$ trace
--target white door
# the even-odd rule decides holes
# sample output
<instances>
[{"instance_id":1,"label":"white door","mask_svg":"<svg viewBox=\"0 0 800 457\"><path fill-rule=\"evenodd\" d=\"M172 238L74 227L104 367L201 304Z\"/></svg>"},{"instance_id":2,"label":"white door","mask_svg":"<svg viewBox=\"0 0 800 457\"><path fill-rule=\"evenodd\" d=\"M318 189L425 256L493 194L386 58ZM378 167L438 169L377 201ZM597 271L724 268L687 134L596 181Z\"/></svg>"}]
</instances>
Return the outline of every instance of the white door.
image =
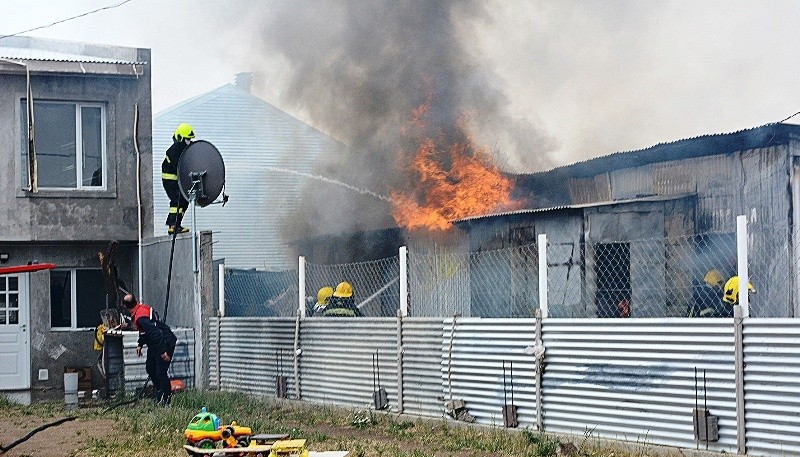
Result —
<instances>
[{"instance_id":1,"label":"white door","mask_svg":"<svg viewBox=\"0 0 800 457\"><path fill-rule=\"evenodd\" d=\"M29 330L28 273L0 276L0 390L30 389L30 345Z\"/></svg>"}]
</instances>

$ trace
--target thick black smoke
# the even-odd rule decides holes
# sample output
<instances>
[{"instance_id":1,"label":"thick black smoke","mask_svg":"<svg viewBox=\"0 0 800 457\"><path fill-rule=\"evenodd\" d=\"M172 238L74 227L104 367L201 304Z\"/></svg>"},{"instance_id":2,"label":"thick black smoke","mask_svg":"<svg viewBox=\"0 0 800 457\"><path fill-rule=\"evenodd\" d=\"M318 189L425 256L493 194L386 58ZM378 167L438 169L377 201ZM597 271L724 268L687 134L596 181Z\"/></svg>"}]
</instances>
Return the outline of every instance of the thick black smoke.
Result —
<instances>
[{"instance_id":1,"label":"thick black smoke","mask_svg":"<svg viewBox=\"0 0 800 457\"><path fill-rule=\"evenodd\" d=\"M286 2L269 4L261 36L264 53L288 62L290 75L283 88L283 103L308 113L313 124L336 137L347 146L339 155L322 159L316 173L385 195L409 184L396 167L416 148L401 133L411 117L412 110L433 96L425 122L430 132L454 140L466 133L456 127L466 114L471 124L492 132L495 138L478 137L479 141L494 149L501 145L513 145L500 151L500 165L527 164L543 161L544 152L552 148L552 139L538 128L507 114L508 96L501 91L497 77L471 46L470 26L491 20L481 1L454 1L392 1ZM292 237L392 226L388 203L344 189L312 181L301 202L301 218L289 222Z\"/></svg>"}]
</instances>

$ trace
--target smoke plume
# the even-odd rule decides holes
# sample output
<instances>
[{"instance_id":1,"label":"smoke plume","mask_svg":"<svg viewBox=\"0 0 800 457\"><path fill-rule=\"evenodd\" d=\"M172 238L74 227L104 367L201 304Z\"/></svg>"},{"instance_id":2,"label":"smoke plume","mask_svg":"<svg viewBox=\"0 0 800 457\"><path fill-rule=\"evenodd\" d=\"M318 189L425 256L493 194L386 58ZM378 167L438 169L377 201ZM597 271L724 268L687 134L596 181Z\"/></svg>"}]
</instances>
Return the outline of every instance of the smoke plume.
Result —
<instances>
[{"instance_id":1,"label":"smoke plume","mask_svg":"<svg viewBox=\"0 0 800 457\"><path fill-rule=\"evenodd\" d=\"M288 75L282 94L282 103L306 112L314 125L332 135L345 145L340 154L323 158L315 172L382 195L407 186L408 176L396 171L416 148L402 134L415 109L427 102L426 127L430 133L454 141L471 133L478 134L476 141L494 151L500 166L508 171L543 167L546 152L554 149L554 140L538 126L508 114L508 95L502 92L497 76L471 45L470 26L492 20L480 1L445 1L427 2L407 1L306 2L286 2L271 6L261 27L261 45L273 62L278 58L286 62ZM393 226L387 202L315 181L306 191L301 202L302 219L290 222L293 237Z\"/></svg>"}]
</instances>

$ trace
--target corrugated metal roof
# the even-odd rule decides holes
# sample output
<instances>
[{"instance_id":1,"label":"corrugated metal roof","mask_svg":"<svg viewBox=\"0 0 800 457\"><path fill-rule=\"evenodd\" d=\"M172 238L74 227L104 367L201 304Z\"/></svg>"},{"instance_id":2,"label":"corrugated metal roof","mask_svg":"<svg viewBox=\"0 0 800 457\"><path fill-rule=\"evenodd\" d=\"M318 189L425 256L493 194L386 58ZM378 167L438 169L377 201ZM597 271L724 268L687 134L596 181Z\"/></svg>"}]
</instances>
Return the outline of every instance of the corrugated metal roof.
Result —
<instances>
[{"instance_id":1,"label":"corrugated metal roof","mask_svg":"<svg viewBox=\"0 0 800 457\"><path fill-rule=\"evenodd\" d=\"M729 133L710 134L658 144L644 149L629 151L623 151L562 166L546 171L521 176L563 175L571 177L588 177L614 170L641 166L654 163L728 153L785 144L792 140L800 139L800 125L781 123L774 123Z\"/></svg>"},{"instance_id":2,"label":"corrugated metal roof","mask_svg":"<svg viewBox=\"0 0 800 457\"><path fill-rule=\"evenodd\" d=\"M19 36L0 38L0 59L16 61L26 61L30 60L39 61L86 63L96 63L126 65L142 65L147 63L137 60L137 48L101 45L58 40Z\"/></svg>"},{"instance_id":3,"label":"corrugated metal roof","mask_svg":"<svg viewBox=\"0 0 800 457\"><path fill-rule=\"evenodd\" d=\"M124 65L143 64L143 62L106 58L54 51L39 49L8 47L2 46L2 41L0 41L0 59L15 60L23 60L54 61L61 62L93 63L123 64Z\"/></svg>"},{"instance_id":4,"label":"corrugated metal roof","mask_svg":"<svg viewBox=\"0 0 800 457\"><path fill-rule=\"evenodd\" d=\"M164 223L169 205L160 178L160 166L176 126L183 121L191 124L199 139L210 141L220 150L226 165L226 192L231 198L225 206L211 205L197 211L197 229L214 231L214 259L224 258L226 265L234 268L287 269L297 264L295 259L288 256L291 251L281 235L283 219L295 209L301 188L307 179L293 174L276 172L273 168L283 168L311 174L316 157L324 153L332 153L342 146L330 137L234 85L229 84L187 101L156 115L153 130L154 214L156 235L165 233ZM191 227L191 207L183 222L183 226Z\"/></svg>"},{"instance_id":5,"label":"corrugated metal roof","mask_svg":"<svg viewBox=\"0 0 800 457\"><path fill-rule=\"evenodd\" d=\"M527 209L523 209L492 214L471 216L453 221L455 224L497 217L503 217L515 215L542 213L562 210L577 209L642 202L654 202L675 200L693 196L693 193L678 195L658 195L629 199L608 201L587 203L570 205L563 205L544 208Z\"/></svg>"}]
</instances>

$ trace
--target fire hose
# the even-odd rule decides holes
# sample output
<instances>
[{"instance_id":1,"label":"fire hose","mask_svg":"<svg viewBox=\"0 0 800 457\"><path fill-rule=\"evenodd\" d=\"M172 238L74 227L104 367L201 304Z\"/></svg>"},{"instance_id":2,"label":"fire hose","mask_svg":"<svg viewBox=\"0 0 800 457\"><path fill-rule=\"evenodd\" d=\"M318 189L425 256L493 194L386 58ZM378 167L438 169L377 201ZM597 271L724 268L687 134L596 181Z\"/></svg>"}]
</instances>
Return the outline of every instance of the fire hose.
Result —
<instances>
[{"instance_id":1,"label":"fire hose","mask_svg":"<svg viewBox=\"0 0 800 457\"><path fill-rule=\"evenodd\" d=\"M71 416L63 418L57 420L40 426L27 433L26 435L19 439L18 439L7 445L0 445L0 453L4 453L16 446L26 441L31 438L35 434L48 428L53 427L65 422L73 420L77 418L76 416Z\"/></svg>"}]
</instances>

